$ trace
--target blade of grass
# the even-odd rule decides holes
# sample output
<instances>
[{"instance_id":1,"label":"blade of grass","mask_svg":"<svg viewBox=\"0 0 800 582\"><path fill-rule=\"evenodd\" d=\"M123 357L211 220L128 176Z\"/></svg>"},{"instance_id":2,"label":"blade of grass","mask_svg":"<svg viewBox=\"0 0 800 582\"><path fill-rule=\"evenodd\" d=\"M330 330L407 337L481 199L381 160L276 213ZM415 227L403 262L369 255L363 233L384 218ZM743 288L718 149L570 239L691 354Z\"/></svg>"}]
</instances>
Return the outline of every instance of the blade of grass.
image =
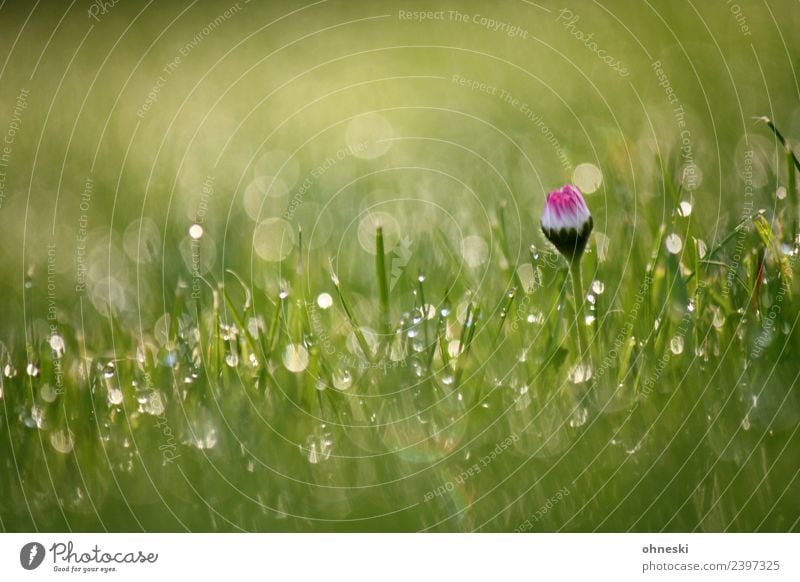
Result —
<instances>
[{"instance_id":1,"label":"blade of grass","mask_svg":"<svg viewBox=\"0 0 800 582\"><path fill-rule=\"evenodd\" d=\"M370 348L352 311L340 287L340 281L337 275L333 272L332 261L328 261L331 263L331 279L346 316L352 328L358 343L364 355L369 362L373 362L373 357Z\"/></svg>"},{"instance_id":2,"label":"blade of grass","mask_svg":"<svg viewBox=\"0 0 800 582\"><path fill-rule=\"evenodd\" d=\"M384 335L388 335L390 331L389 298L389 291L388 280L386 272L384 242L383 229L379 225L376 230L376 274L378 282L381 324L381 330Z\"/></svg>"}]
</instances>

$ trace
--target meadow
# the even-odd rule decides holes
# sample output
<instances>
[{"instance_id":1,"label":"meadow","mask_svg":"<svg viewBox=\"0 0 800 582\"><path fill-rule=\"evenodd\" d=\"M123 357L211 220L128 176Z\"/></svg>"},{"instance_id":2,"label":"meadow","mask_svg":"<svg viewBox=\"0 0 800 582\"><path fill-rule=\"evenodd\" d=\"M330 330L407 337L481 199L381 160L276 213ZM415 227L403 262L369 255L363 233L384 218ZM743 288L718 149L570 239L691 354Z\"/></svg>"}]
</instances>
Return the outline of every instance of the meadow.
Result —
<instances>
[{"instance_id":1,"label":"meadow","mask_svg":"<svg viewBox=\"0 0 800 582\"><path fill-rule=\"evenodd\" d=\"M20 3L0 4L0 295L0 529L4 531L798 531L800 527L800 328L800 193L797 186L800 103L796 2L726 2L500 3L292 2L91 3L54 12ZM582 190L594 221L576 294L568 263L541 232L545 195L568 182Z\"/></svg>"}]
</instances>

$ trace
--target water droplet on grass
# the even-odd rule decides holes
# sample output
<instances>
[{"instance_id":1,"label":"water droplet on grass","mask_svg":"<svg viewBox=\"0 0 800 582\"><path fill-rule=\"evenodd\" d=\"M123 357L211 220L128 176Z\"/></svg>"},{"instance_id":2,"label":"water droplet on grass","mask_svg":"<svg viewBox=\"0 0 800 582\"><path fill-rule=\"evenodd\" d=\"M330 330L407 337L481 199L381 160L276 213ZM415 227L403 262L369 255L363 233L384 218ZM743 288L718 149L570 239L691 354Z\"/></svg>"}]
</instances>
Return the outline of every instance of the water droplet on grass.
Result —
<instances>
[{"instance_id":1,"label":"water droplet on grass","mask_svg":"<svg viewBox=\"0 0 800 582\"><path fill-rule=\"evenodd\" d=\"M670 341L670 351L675 355L679 355L683 353L684 347L684 337L675 335Z\"/></svg>"},{"instance_id":2,"label":"water droplet on grass","mask_svg":"<svg viewBox=\"0 0 800 582\"><path fill-rule=\"evenodd\" d=\"M590 380L593 374L592 367L587 363L583 362L579 362L569 371L569 381L575 384L579 384Z\"/></svg>"},{"instance_id":3,"label":"water droplet on grass","mask_svg":"<svg viewBox=\"0 0 800 582\"><path fill-rule=\"evenodd\" d=\"M721 309L716 306L712 306L713 315L713 319L712 324L716 330L720 330L724 327L725 321L725 317Z\"/></svg>"},{"instance_id":4,"label":"water droplet on grass","mask_svg":"<svg viewBox=\"0 0 800 582\"><path fill-rule=\"evenodd\" d=\"M65 343L63 337L57 334L53 334L49 340L49 344L54 353L55 357L59 358L62 357L65 351Z\"/></svg>"},{"instance_id":5,"label":"water droplet on grass","mask_svg":"<svg viewBox=\"0 0 800 582\"><path fill-rule=\"evenodd\" d=\"M585 407L579 407L573 411L569 421L569 427L576 428L582 426L587 422L588 414L588 409Z\"/></svg>"},{"instance_id":6,"label":"water droplet on grass","mask_svg":"<svg viewBox=\"0 0 800 582\"><path fill-rule=\"evenodd\" d=\"M51 403L55 401L57 396L57 392L49 383L45 383L40 390L40 395L42 399L46 402Z\"/></svg>"},{"instance_id":7,"label":"water droplet on grass","mask_svg":"<svg viewBox=\"0 0 800 582\"><path fill-rule=\"evenodd\" d=\"M67 454L71 452L74 446L74 436L69 430L57 430L50 434L50 441L53 448L60 453Z\"/></svg>"},{"instance_id":8,"label":"water droplet on grass","mask_svg":"<svg viewBox=\"0 0 800 582\"><path fill-rule=\"evenodd\" d=\"M290 371L296 373L302 372L308 366L309 360L309 354L305 347L300 344L290 344L285 347L282 359L285 367Z\"/></svg>"},{"instance_id":9,"label":"water droplet on grass","mask_svg":"<svg viewBox=\"0 0 800 582\"><path fill-rule=\"evenodd\" d=\"M121 405L123 401L123 394L121 390L117 388L113 388L108 391L107 397L108 403L111 406Z\"/></svg>"},{"instance_id":10,"label":"water droplet on grass","mask_svg":"<svg viewBox=\"0 0 800 582\"><path fill-rule=\"evenodd\" d=\"M216 427L210 424L209 424L204 427L200 426L194 428L194 432L193 437L188 444L190 444L198 449L203 450L211 449L215 447L218 441L218 433Z\"/></svg>"},{"instance_id":11,"label":"water droplet on grass","mask_svg":"<svg viewBox=\"0 0 800 582\"><path fill-rule=\"evenodd\" d=\"M114 377L116 371L116 367L114 361L110 361L106 363L102 370L103 378L109 379Z\"/></svg>"},{"instance_id":12,"label":"water droplet on grass","mask_svg":"<svg viewBox=\"0 0 800 582\"><path fill-rule=\"evenodd\" d=\"M312 464L316 464L328 460L331 455L333 442L330 437L330 434L326 432L320 435L309 435L305 442L305 446L301 446L301 450L303 451L308 462Z\"/></svg>"},{"instance_id":13,"label":"water droplet on grass","mask_svg":"<svg viewBox=\"0 0 800 582\"><path fill-rule=\"evenodd\" d=\"M45 421L44 412L41 408L37 406L33 406L31 409L31 418L36 428L41 429L44 427Z\"/></svg>"},{"instance_id":14,"label":"water droplet on grass","mask_svg":"<svg viewBox=\"0 0 800 582\"><path fill-rule=\"evenodd\" d=\"M330 308L333 304L333 299L331 295L327 293L320 293L317 298L317 304L320 308L325 310Z\"/></svg>"},{"instance_id":15,"label":"water droplet on grass","mask_svg":"<svg viewBox=\"0 0 800 582\"><path fill-rule=\"evenodd\" d=\"M605 289L605 286L603 281L598 280L594 280L592 283L591 287L594 294L599 295L603 294Z\"/></svg>"},{"instance_id":16,"label":"water droplet on grass","mask_svg":"<svg viewBox=\"0 0 800 582\"><path fill-rule=\"evenodd\" d=\"M142 411L147 414L154 416L159 416L163 414L165 410L165 406L163 397L160 391L156 390L138 398Z\"/></svg>"},{"instance_id":17,"label":"water droplet on grass","mask_svg":"<svg viewBox=\"0 0 800 582\"><path fill-rule=\"evenodd\" d=\"M229 353L225 358L226 363L229 367L234 368L239 365L239 358L238 354L234 353Z\"/></svg>"},{"instance_id":18,"label":"water droplet on grass","mask_svg":"<svg viewBox=\"0 0 800 582\"><path fill-rule=\"evenodd\" d=\"M199 224L193 224L189 229L188 233L190 237L194 240L198 240L203 237L204 231L203 227Z\"/></svg>"},{"instance_id":19,"label":"water droplet on grass","mask_svg":"<svg viewBox=\"0 0 800 582\"><path fill-rule=\"evenodd\" d=\"M26 368L26 372L29 376L34 377L38 377L40 373L40 371L37 365L33 363L28 363L27 367Z\"/></svg>"},{"instance_id":20,"label":"water droplet on grass","mask_svg":"<svg viewBox=\"0 0 800 582\"><path fill-rule=\"evenodd\" d=\"M339 370L333 374L332 380L334 387L338 390L342 391L346 390L351 387L353 380L351 372L347 369Z\"/></svg>"},{"instance_id":21,"label":"water droplet on grass","mask_svg":"<svg viewBox=\"0 0 800 582\"><path fill-rule=\"evenodd\" d=\"M787 189L783 186L781 186L777 188L776 193L776 198L780 200L784 200L787 196Z\"/></svg>"},{"instance_id":22,"label":"water droplet on grass","mask_svg":"<svg viewBox=\"0 0 800 582\"><path fill-rule=\"evenodd\" d=\"M680 253L683 247L683 242L681 238L678 234L674 233L670 233L666 238L665 245L668 251L673 254L677 254Z\"/></svg>"},{"instance_id":23,"label":"water droplet on grass","mask_svg":"<svg viewBox=\"0 0 800 582\"><path fill-rule=\"evenodd\" d=\"M679 205L679 215L683 217L687 217L691 215L692 211L692 204L687 201L682 201Z\"/></svg>"}]
</instances>

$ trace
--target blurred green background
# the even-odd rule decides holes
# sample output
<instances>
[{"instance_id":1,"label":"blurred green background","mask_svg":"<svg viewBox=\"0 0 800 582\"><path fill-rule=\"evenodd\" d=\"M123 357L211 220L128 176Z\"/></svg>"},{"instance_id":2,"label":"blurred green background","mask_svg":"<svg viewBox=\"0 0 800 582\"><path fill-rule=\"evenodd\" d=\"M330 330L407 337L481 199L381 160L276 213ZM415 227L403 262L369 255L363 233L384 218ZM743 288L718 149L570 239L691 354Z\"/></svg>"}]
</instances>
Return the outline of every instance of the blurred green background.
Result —
<instances>
[{"instance_id":1,"label":"blurred green background","mask_svg":"<svg viewBox=\"0 0 800 582\"><path fill-rule=\"evenodd\" d=\"M796 281L784 301L778 254L796 268L797 194L784 150L758 116L770 116L789 139L800 135L797 2L554 3L546 2L122 2L58 7L7 1L0 8L0 133L4 135L0 200L0 355L3 372L0 388L0 525L6 530L311 530L785 531L798 529L798 441ZM583 270L592 295L593 379L568 374L573 342L563 265L549 252L537 225L546 193L570 180L582 187L594 217L595 232ZM773 227L779 252L751 232L724 239L742 218L761 209ZM384 229L390 304L384 320L376 274L375 227ZM725 239L727 246L701 269L692 249L711 249ZM608 369L598 366L621 333L624 346ZM477 329L471 351L447 363L463 346L470 327ZM335 271L352 314L348 317L330 277ZM375 350L374 366L364 369L363 341ZM656 279L636 302L649 267ZM698 280L711 289L694 302ZM759 279L758 266L766 255L766 279Z\"/></svg>"}]
</instances>

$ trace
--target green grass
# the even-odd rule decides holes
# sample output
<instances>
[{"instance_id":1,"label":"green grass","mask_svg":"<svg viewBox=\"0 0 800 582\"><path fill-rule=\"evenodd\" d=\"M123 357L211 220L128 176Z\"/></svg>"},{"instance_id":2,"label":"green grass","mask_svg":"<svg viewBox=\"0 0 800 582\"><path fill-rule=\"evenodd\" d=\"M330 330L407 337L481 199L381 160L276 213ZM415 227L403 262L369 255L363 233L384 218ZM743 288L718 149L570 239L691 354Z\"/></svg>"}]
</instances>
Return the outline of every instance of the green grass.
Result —
<instances>
[{"instance_id":1,"label":"green grass","mask_svg":"<svg viewBox=\"0 0 800 582\"><path fill-rule=\"evenodd\" d=\"M581 25L631 69L630 83L621 80L549 15L529 5L493 9L497 18L526 26L542 45L455 24L418 24L376 19L397 7L377 2L368 15L341 3L283 23L224 56L246 33L286 11L247 4L247 17L205 39L168 78L161 95L141 121L135 115L162 66L218 12L213 6L192 11L164 38L156 38L169 14L144 15L130 36L122 34L136 13L123 2L100 22L72 69L52 50L29 78L36 57L17 56L3 80L12 104L19 84L32 87L0 215L8 226L0 234L0 291L7 299L0 326L0 530L9 531L252 531L800 531L799 262L795 97L786 85L796 40L787 34L788 55L761 5L743 2L764 69L742 65L753 53L722 7L712 14L713 43L681 7L639 11L635 42L598 7L582 8ZM602 169L602 186L586 198L596 224L579 275L548 245L537 225L545 192L567 182L580 161ZM690 188L674 116L651 65L657 55L688 113L701 185ZM454 73L505 89L541 114L559 147L516 105L451 82ZM52 46L69 48L87 24L70 16ZM746 192L742 144L752 148L758 183ZM711 57L717 41L732 59L730 86ZM111 55L99 89L87 89L99 55ZM42 16L31 21L38 38L55 25ZM678 52L672 31L699 41ZM359 52L389 43L409 45L375 54ZM17 31L25 15L15 15L0 25ZM42 95L59 94L52 116ZM753 122L753 116L767 111L779 121ZM274 49L275 60L247 72ZM310 28L326 30L294 45ZM361 129L355 117L376 110ZM78 111L85 90L90 114ZM107 39L121 39L120 57ZM86 287L75 289L84 267Z\"/></svg>"},{"instance_id":2,"label":"green grass","mask_svg":"<svg viewBox=\"0 0 800 582\"><path fill-rule=\"evenodd\" d=\"M88 328L55 321L65 351L56 351L39 319L2 350L3 526L8 529L393 530L797 530L797 414L797 284L792 272L798 255L783 226L788 215L781 207L770 224L761 213L720 236L720 243L704 255L696 250L698 227L673 208L667 228L656 227L624 276L618 260L601 260L593 237L583 265L593 284L587 306L594 319L586 328L593 375L569 370L580 360L566 263L550 251L532 253L523 278L501 248L487 268L493 281L480 287L468 271L454 280L456 249L421 248L390 294L383 233L377 228L374 280L360 288L315 277L311 265L324 264L324 251L287 257L281 293L261 294L233 271L191 299L183 282L167 300L165 322L152 333L124 327L118 316ZM43 280L32 276L26 291L29 306L41 300ZM679 254L665 249L664 232L677 233L685 241ZM324 310L315 304L318 292L333 291L339 302ZM738 236L745 242L739 268L729 258ZM568 491L544 516L541 509L557 491ZM758 260L765 261L765 280L758 284Z\"/></svg>"}]
</instances>

